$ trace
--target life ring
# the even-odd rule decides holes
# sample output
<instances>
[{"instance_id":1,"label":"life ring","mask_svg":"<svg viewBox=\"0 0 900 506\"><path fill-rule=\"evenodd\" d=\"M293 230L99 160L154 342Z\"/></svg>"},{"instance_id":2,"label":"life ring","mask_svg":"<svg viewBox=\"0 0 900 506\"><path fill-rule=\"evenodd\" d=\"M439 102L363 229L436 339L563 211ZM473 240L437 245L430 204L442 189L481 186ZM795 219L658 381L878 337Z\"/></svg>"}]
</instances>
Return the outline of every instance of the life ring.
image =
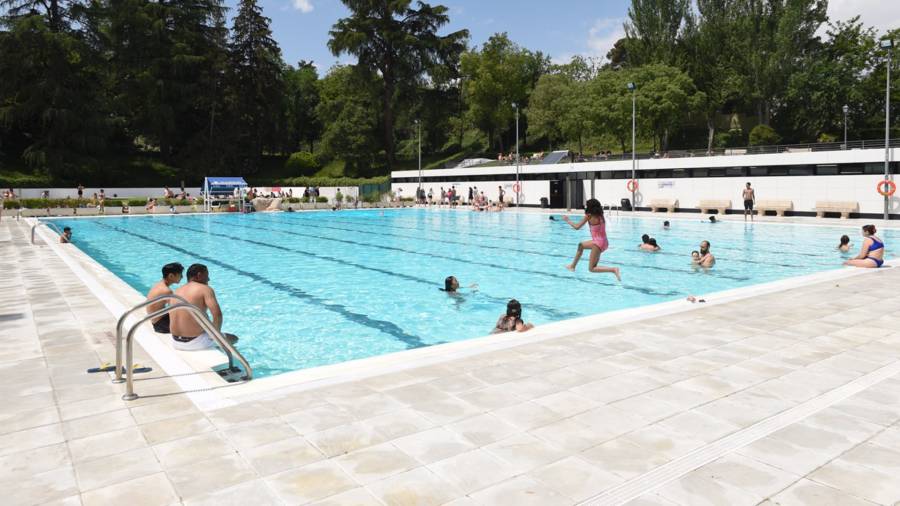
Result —
<instances>
[{"instance_id":1,"label":"life ring","mask_svg":"<svg viewBox=\"0 0 900 506\"><path fill-rule=\"evenodd\" d=\"M892 181L888 180L884 180L879 182L877 186L877 190L880 195L888 197L893 196L896 191L896 184Z\"/></svg>"},{"instance_id":2,"label":"life ring","mask_svg":"<svg viewBox=\"0 0 900 506\"><path fill-rule=\"evenodd\" d=\"M521 187L518 183L516 183L513 185L513 189L516 194L520 193Z\"/></svg>"},{"instance_id":3,"label":"life ring","mask_svg":"<svg viewBox=\"0 0 900 506\"><path fill-rule=\"evenodd\" d=\"M639 187L639 183L636 179L632 179L627 182L626 186L628 191L633 193L637 191Z\"/></svg>"}]
</instances>

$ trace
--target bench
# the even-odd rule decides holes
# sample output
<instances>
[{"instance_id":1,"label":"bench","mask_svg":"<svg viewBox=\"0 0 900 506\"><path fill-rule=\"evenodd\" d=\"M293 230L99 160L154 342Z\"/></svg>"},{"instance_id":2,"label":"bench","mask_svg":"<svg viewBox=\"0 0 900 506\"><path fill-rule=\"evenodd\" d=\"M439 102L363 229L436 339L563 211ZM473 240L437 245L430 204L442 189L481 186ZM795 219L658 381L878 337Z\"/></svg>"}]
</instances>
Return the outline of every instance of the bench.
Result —
<instances>
[{"instance_id":1,"label":"bench","mask_svg":"<svg viewBox=\"0 0 900 506\"><path fill-rule=\"evenodd\" d=\"M717 210L718 214L722 215L726 214L726 210L731 208L731 200L720 200L708 199L706 200L700 200L697 205L701 212L702 213L709 213L713 210Z\"/></svg>"},{"instance_id":2,"label":"bench","mask_svg":"<svg viewBox=\"0 0 900 506\"><path fill-rule=\"evenodd\" d=\"M815 208L817 218L822 218L826 212L835 213L839 213L841 219L848 219L851 212L857 212L859 208L858 202L844 201L817 201Z\"/></svg>"},{"instance_id":3,"label":"bench","mask_svg":"<svg viewBox=\"0 0 900 506\"><path fill-rule=\"evenodd\" d=\"M755 206L758 211L760 216L764 216L767 211L771 211L775 212L777 216L783 217L785 211L793 211L793 203L789 200L759 200Z\"/></svg>"},{"instance_id":4,"label":"bench","mask_svg":"<svg viewBox=\"0 0 900 506\"><path fill-rule=\"evenodd\" d=\"M652 212L656 212L662 209L665 209L670 212L674 212L678 205L678 199L652 199L649 205Z\"/></svg>"}]
</instances>

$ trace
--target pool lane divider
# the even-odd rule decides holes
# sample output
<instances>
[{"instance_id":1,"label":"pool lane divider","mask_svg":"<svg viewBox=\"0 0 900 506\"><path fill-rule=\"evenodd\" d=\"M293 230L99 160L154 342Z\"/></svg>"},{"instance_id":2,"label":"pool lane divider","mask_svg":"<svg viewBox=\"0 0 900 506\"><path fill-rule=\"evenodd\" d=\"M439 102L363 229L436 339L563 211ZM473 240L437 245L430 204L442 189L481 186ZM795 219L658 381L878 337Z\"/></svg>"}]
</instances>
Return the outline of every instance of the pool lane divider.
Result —
<instances>
[{"instance_id":1,"label":"pool lane divider","mask_svg":"<svg viewBox=\"0 0 900 506\"><path fill-rule=\"evenodd\" d=\"M427 242L436 242L470 247L528 254L543 257L551 257L569 260L573 255L567 255L508 247L504 247L443 239L427 239ZM417 237L386 232L375 232L316 224L312 224L304 221L303 226L322 229L327 229L379 236L387 236L406 239L421 240L421 237ZM665 272L671 272L674 270L664 267L637 264L633 263L616 262L612 265L647 269ZM723 274L719 271L712 274L716 277L736 281L750 281L751 277L740 277ZM266 221L244 216L240 219L256 221L260 223L268 223L290 225L297 224L289 221L280 220ZM339 220L329 220L348 224L353 223ZM661 251L655 254L663 254Z\"/></svg>"},{"instance_id":2,"label":"pool lane divider","mask_svg":"<svg viewBox=\"0 0 900 506\"><path fill-rule=\"evenodd\" d=\"M209 263L232 271L283 292L293 297L318 306L340 315L346 319L355 323L372 328L388 335L392 336L406 344L408 349L432 345L422 341L420 337L407 332L392 322L373 318L367 315L354 312L339 304L331 303L290 285L269 279L259 274L248 271L214 258L203 256L175 245L165 243L141 234L110 225L97 223L101 226L123 233L195 258L201 259ZM204 232L201 230L184 228L196 232Z\"/></svg>"},{"instance_id":3,"label":"pool lane divider","mask_svg":"<svg viewBox=\"0 0 900 506\"><path fill-rule=\"evenodd\" d=\"M565 276L531 269L513 268L501 264L461 259L456 257L434 253L427 253L395 247L347 240L324 236L308 234L287 230L253 226L234 223L210 220L208 222L230 227L237 226L254 230L265 230L290 235L359 246L369 247L378 249L447 260L473 265L483 266L512 272L533 274L556 279L571 280L592 285L603 285L611 287L619 286L623 289L635 291L654 296L677 297L682 293L672 291L664 292L637 286L605 282L599 280L593 281L573 276ZM166 225L198 232L205 232L198 229L192 229L170 224ZM226 236L233 239L242 240L238 237ZM268 246L265 242L259 244Z\"/></svg>"}]
</instances>

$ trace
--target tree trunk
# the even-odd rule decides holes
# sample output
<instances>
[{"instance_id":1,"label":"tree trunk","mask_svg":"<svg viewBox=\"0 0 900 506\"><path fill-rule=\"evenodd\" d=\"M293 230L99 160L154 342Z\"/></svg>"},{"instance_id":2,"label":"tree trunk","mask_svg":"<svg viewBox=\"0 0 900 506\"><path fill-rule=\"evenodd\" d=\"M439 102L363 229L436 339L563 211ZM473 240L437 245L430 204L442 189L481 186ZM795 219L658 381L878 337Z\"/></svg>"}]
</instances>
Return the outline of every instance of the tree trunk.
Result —
<instances>
[{"instance_id":1,"label":"tree trunk","mask_svg":"<svg viewBox=\"0 0 900 506\"><path fill-rule=\"evenodd\" d=\"M59 10L59 5L58 0L51 0L48 9L49 26L50 26L52 32L57 33L60 31L61 25L61 18Z\"/></svg>"},{"instance_id":2,"label":"tree trunk","mask_svg":"<svg viewBox=\"0 0 900 506\"><path fill-rule=\"evenodd\" d=\"M384 80L385 83L383 97L383 131L388 170L392 170L394 165L394 150L393 127L394 126L393 115L392 100L395 86L389 73L384 73Z\"/></svg>"},{"instance_id":3,"label":"tree trunk","mask_svg":"<svg viewBox=\"0 0 900 506\"><path fill-rule=\"evenodd\" d=\"M715 123L713 117L707 117L708 136L708 140L707 151L710 152L712 151L715 133Z\"/></svg>"}]
</instances>

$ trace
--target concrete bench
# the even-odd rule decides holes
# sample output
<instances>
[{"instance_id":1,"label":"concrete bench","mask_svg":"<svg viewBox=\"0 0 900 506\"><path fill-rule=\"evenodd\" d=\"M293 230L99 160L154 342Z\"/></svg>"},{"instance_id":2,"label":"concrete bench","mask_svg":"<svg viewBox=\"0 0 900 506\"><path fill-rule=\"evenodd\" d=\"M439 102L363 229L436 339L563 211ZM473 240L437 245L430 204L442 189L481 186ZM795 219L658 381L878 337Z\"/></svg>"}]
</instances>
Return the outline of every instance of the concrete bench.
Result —
<instances>
[{"instance_id":1,"label":"concrete bench","mask_svg":"<svg viewBox=\"0 0 900 506\"><path fill-rule=\"evenodd\" d=\"M793 211L793 202L789 200L761 200L756 203L755 207L758 211L760 216L765 215L767 211L771 211L775 212L777 216L784 216L784 211Z\"/></svg>"},{"instance_id":2,"label":"concrete bench","mask_svg":"<svg viewBox=\"0 0 900 506\"><path fill-rule=\"evenodd\" d=\"M702 213L709 213L713 210L717 210L718 214L722 215L726 214L726 210L731 208L731 200L720 200L708 199L706 200L700 200L697 205L701 212Z\"/></svg>"},{"instance_id":3,"label":"concrete bench","mask_svg":"<svg viewBox=\"0 0 900 506\"><path fill-rule=\"evenodd\" d=\"M859 208L858 202L846 201L817 201L815 208L817 218L822 218L826 212L835 213L839 213L841 219L848 219L851 212L857 212Z\"/></svg>"},{"instance_id":4,"label":"concrete bench","mask_svg":"<svg viewBox=\"0 0 900 506\"><path fill-rule=\"evenodd\" d=\"M674 212L678 205L678 199L651 199L649 206L652 212L657 212L662 209L665 209L670 212Z\"/></svg>"}]
</instances>

